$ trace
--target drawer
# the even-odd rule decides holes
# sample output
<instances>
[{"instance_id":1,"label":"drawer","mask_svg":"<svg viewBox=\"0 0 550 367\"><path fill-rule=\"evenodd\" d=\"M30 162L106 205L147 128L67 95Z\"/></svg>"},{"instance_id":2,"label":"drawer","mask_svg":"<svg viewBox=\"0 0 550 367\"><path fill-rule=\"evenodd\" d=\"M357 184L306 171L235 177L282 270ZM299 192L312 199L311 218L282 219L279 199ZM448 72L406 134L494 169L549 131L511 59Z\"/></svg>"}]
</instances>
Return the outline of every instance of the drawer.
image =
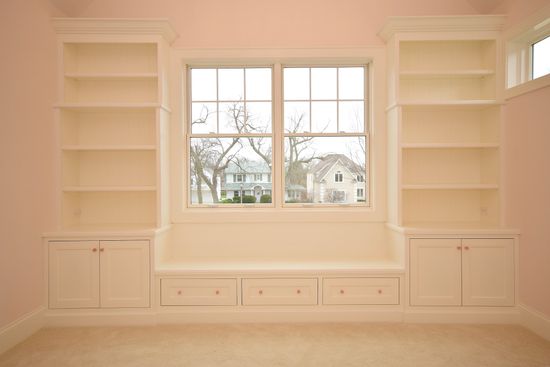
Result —
<instances>
[{"instance_id":1,"label":"drawer","mask_svg":"<svg viewBox=\"0 0 550 367\"><path fill-rule=\"evenodd\" d=\"M201 279L189 278L171 279L161 279L161 306L188 305L198 305L202 306L213 305L237 305L237 284L236 279Z\"/></svg>"},{"instance_id":2,"label":"drawer","mask_svg":"<svg viewBox=\"0 0 550 367\"><path fill-rule=\"evenodd\" d=\"M399 304L399 278L373 278L325 278L323 281L323 304L330 305L395 305Z\"/></svg>"},{"instance_id":3,"label":"drawer","mask_svg":"<svg viewBox=\"0 0 550 367\"><path fill-rule=\"evenodd\" d=\"M317 298L317 293L318 283L316 278L304 278L252 279L242 279L243 305L315 305L318 303Z\"/></svg>"}]
</instances>

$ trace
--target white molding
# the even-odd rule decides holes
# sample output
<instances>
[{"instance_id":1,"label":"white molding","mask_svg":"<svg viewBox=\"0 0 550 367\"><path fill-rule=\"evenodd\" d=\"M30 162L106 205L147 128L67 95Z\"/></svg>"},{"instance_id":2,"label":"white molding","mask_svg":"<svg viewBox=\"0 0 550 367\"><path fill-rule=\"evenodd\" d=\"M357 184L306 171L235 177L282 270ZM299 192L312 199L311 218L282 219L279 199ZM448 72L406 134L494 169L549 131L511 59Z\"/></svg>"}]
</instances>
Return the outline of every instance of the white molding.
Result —
<instances>
[{"instance_id":1,"label":"white molding","mask_svg":"<svg viewBox=\"0 0 550 367\"><path fill-rule=\"evenodd\" d=\"M50 310L43 315L44 321L44 326L49 327L73 327L96 326L137 326L148 325L146 326L156 325L156 313L150 309L122 310L118 310L100 309L96 310L90 309L68 309L66 310Z\"/></svg>"},{"instance_id":2,"label":"white molding","mask_svg":"<svg viewBox=\"0 0 550 367\"><path fill-rule=\"evenodd\" d=\"M519 308L521 313L521 325L525 327L536 334L550 341L550 317L545 315L544 314L525 305L520 304Z\"/></svg>"},{"instance_id":3,"label":"white molding","mask_svg":"<svg viewBox=\"0 0 550 367\"><path fill-rule=\"evenodd\" d=\"M505 89L504 93L504 97L507 101L514 98L533 91L550 86L550 74L545 75L536 79L532 79L526 82L522 83L510 88Z\"/></svg>"},{"instance_id":4,"label":"white molding","mask_svg":"<svg viewBox=\"0 0 550 367\"><path fill-rule=\"evenodd\" d=\"M167 19L141 19L137 18L133 19L119 18L53 18L52 23L57 34L102 35L155 35L162 36L171 45L178 36L178 35Z\"/></svg>"},{"instance_id":5,"label":"white molding","mask_svg":"<svg viewBox=\"0 0 550 367\"><path fill-rule=\"evenodd\" d=\"M403 322L408 323L436 323L461 324L465 323L470 324L520 324L520 310L516 308L497 307L488 309L470 309L463 307L460 311L453 308L446 310L445 307L438 307L431 310L424 309L416 310L409 308L403 313Z\"/></svg>"},{"instance_id":6,"label":"white molding","mask_svg":"<svg viewBox=\"0 0 550 367\"><path fill-rule=\"evenodd\" d=\"M389 17L386 23L378 34L384 41L388 41L395 33L408 32L446 32L487 31L498 31L502 30L505 23L506 16L500 15L476 15L472 16L403 16Z\"/></svg>"},{"instance_id":7,"label":"white molding","mask_svg":"<svg viewBox=\"0 0 550 367\"><path fill-rule=\"evenodd\" d=\"M157 315L157 324L164 324L220 323L318 323L341 322L403 322L401 309L395 310L379 308L370 310L353 311L331 310L313 310L307 307L300 311L295 308L291 310L280 309L275 312L273 309L265 310L253 307L243 311L235 310L221 311L191 308L187 310L180 310L173 312L159 312Z\"/></svg>"},{"instance_id":8,"label":"white molding","mask_svg":"<svg viewBox=\"0 0 550 367\"><path fill-rule=\"evenodd\" d=\"M44 323L43 314L45 308L41 307L26 314L0 329L0 354L8 350L23 341L43 327Z\"/></svg>"}]
</instances>

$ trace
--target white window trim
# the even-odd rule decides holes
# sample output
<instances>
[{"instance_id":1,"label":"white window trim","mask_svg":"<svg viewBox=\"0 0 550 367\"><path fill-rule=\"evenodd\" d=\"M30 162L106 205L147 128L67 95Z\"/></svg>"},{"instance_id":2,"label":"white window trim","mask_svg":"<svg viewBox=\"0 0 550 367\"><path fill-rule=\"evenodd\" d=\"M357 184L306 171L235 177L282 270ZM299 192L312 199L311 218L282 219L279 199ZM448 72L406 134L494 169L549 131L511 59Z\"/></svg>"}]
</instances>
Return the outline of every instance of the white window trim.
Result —
<instances>
[{"instance_id":1,"label":"white window trim","mask_svg":"<svg viewBox=\"0 0 550 367\"><path fill-rule=\"evenodd\" d=\"M171 76L171 103L173 107L171 142L171 198L170 202L172 222L177 223L294 222L386 222L386 194L385 141L386 135L384 110L386 94L386 56L384 47L367 47L369 48L307 49L176 49L172 51ZM214 205L199 208L187 207L185 200L187 196L186 178L184 173L188 171L187 160L182 158L187 150L186 143L186 132L184 126L187 106L185 100L187 94L186 65L217 66L227 66L304 65L307 64L320 64L347 65L368 64L370 97L368 110L370 127L369 171L370 181L370 207L345 205L340 206L318 207L305 204L301 206L283 207L284 198L276 194L274 205L267 207L263 206L253 208L235 207L222 210L209 210L208 207L219 207ZM281 101L282 85L281 67L276 67L274 71L273 83L279 86L274 89L273 101ZM273 192L282 192L282 164L274 164L276 177L272 178ZM282 109L274 104L274 138L276 142L282 141L282 132L275 124L282 119ZM282 144L273 144L274 155L281 157Z\"/></svg>"},{"instance_id":2,"label":"white window trim","mask_svg":"<svg viewBox=\"0 0 550 367\"><path fill-rule=\"evenodd\" d=\"M550 35L550 6L546 6L535 14L516 26L509 29L504 33L505 49L505 85L504 98L509 99L532 91L550 85L550 74L536 79L532 79L532 46L533 44Z\"/></svg>"}]
</instances>

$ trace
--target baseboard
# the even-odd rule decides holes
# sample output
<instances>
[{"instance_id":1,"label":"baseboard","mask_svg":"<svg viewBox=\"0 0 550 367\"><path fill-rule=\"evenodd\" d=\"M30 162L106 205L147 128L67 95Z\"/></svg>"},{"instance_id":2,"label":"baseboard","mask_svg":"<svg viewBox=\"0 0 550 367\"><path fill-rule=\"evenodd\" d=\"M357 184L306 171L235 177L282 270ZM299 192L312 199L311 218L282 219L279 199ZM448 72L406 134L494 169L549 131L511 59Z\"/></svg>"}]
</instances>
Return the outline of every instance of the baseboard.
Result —
<instances>
[{"instance_id":1,"label":"baseboard","mask_svg":"<svg viewBox=\"0 0 550 367\"><path fill-rule=\"evenodd\" d=\"M156 325L156 314L151 310L111 310L100 309L96 310L49 310L43 314L45 327L74 327L97 326L149 326Z\"/></svg>"},{"instance_id":2,"label":"baseboard","mask_svg":"<svg viewBox=\"0 0 550 367\"><path fill-rule=\"evenodd\" d=\"M360 310L346 311L318 310L314 311L310 310L264 310L258 309L236 310L180 310L164 310L157 313L157 324L164 324L205 323L317 323L340 322L402 322L402 310Z\"/></svg>"},{"instance_id":3,"label":"baseboard","mask_svg":"<svg viewBox=\"0 0 550 367\"><path fill-rule=\"evenodd\" d=\"M439 307L436 309L428 309L424 308L415 310L410 308L405 311L403 315L403 322L410 323L442 323L457 324L461 323L476 324L520 324L520 311L517 307L505 308L479 309L481 308L471 309L463 308L459 310L453 309L446 309Z\"/></svg>"},{"instance_id":4,"label":"baseboard","mask_svg":"<svg viewBox=\"0 0 550 367\"><path fill-rule=\"evenodd\" d=\"M41 329L43 326L44 322L43 318L44 308L41 307L23 316L0 329L0 354L10 349Z\"/></svg>"},{"instance_id":5,"label":"baseboard","mask_svg":"<svg viewBox=\"0 0 550 367\"><path fill-rule=\"evenodd\" d=\"M550 318L542 313L531 308L525 305L520 305L521 319L521 325L522 325L550 342Z\"/></svg>"}]
</instances>

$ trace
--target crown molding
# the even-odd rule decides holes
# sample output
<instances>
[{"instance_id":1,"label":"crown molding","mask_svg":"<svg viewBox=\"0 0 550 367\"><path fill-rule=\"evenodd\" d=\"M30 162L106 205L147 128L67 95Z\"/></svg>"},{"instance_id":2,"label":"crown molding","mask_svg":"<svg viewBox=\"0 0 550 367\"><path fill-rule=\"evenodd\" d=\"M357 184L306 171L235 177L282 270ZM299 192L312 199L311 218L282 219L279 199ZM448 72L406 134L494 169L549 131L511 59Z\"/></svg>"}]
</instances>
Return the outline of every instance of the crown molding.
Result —
<instances>
[{"instance_id":1,"label":"crown molding","mask_svg":"<svg viewBox=\"0 0 550 367\"><path fill-rule=\"evenodd\" d=\"M167 19L111 18L52 18L53 26L57 34L82 35L157 35L161 36L171 45L178 35Z\"/></svg>"},{"instance_id":2,"label":"crown molding","mask_svg":"<svg viewBox=\"0 0 550 367\"><path fill-rule=\"evenodd\" d=\"M389 17L386 23L378 34L384 41L388 41L395 33L410 32L453 32L476 31L501 31L504 27L506 16L502 15L468 15L466 16L407 16Z\"/></svg>"}]
</instances>

